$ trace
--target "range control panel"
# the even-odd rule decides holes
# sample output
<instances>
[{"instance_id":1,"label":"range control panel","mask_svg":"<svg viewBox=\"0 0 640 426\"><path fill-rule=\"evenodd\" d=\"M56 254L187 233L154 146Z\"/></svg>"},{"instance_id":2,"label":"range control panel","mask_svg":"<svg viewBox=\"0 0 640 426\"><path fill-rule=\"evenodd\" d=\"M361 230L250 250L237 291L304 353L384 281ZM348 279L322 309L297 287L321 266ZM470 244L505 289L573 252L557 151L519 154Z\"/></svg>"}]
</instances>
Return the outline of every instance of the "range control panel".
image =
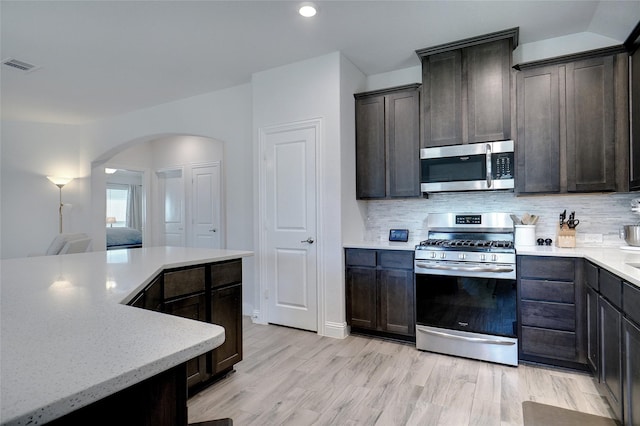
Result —
<instances>
[{"instance_id":1,"label":"range control panel","mask_svg":"<svg viewBox=\"0 0 640 426\"><path fill-rule=\"evenodd\" d=\"M482 224L482 216L480 215L456 215L455 218L455 223L458 225L467 225L471 224L478 225Z\"/></svg>"}]
</instances>

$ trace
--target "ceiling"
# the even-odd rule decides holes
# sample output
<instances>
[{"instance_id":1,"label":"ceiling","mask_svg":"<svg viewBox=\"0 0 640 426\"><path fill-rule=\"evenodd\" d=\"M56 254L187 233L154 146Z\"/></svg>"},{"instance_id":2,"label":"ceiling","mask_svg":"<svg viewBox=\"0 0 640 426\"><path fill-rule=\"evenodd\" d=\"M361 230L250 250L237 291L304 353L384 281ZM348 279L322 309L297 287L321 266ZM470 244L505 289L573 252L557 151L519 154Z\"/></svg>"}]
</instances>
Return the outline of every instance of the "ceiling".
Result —
<instances>
[{"instance_id":1,"label":"ceiling","mask_svg":"<svg viewBox=\"0 0 640 426\"><path fill-rule=\"evenodd\" d=\"M249 82L253 73L341 50L366 76L420 65L414 50L514 27L520 27L520 45L577 33L589 32L612 40L611 44L621 44L640 20L640 1L526 1L522 0L500 1L315 1L320 13L310 20L297 15L298 1L95 1L14 1L0 0L0 59L14 58L40 67L27 73L5 66L0 67L0 91L2 120L79 124Z\"/></svg>"}]
</instances>

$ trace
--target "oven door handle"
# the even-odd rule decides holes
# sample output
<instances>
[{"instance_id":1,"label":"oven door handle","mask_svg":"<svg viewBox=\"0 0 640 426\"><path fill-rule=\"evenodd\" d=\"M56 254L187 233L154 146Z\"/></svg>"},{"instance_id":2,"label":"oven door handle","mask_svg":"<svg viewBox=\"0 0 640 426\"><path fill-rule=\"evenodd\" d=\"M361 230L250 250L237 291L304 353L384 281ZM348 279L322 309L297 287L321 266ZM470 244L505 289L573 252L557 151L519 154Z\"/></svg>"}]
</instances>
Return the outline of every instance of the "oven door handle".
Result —
<instances>
[{"instance_id":1,"label":"oven door handle","mask_svg":"<svg viewBox=\"0 0 640 426\"><path fill-rule=\"evenodd\" d=\"M491 272L506 273L513 272L514 268L510 266L493 266L495 267L487 266L453 266L451 265L427 264L419 262L416 262L416 266L427 269L438 270L455 271L478 272Z\"/></svg>"},{"instance_id":2,"label":"oven door handle","mask_svg":"<svg viewBox=\"0 0 640 426\"><path fill-rule=\"evenodd\" d=\"M499 345L510 346L515 344L515 342L506 340L474 337L462 336L431 330L426 330L421 328L417 328L418 331L427 334L429 334L450 339L454 339L477 343L486 343L490 344Z\"/></svg>"},{"instance_id":3,"label":"oven door handle","mask_svg":"<svg viewBox=\"0 0 640 426\"><path fill-rule=\"evenodd\" d=\"M486 144L486 179L487 187L491 189L492 183L492 148L490 144Z\"/></svg>"}]
</instances>

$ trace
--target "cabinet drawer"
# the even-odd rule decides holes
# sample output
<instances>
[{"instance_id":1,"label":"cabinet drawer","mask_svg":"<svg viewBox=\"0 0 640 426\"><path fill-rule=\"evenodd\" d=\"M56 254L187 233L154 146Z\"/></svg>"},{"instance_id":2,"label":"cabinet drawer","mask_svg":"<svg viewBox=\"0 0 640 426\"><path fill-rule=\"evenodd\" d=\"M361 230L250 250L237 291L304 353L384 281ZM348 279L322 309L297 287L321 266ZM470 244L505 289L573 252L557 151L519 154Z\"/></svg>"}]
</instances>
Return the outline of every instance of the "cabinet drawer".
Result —
<instances>
[{"instance_id":1,"label":"cabinet drawer","mask_svg":"<svg viewBox=\"0 0 640 426\"><path fill-rule=\"evenodd\" d=\"M622 307L622 280L604 269L599 269L599 286L601 295L611 302L616 308L621 309Z\"/></svg>"},{"instance_id":2,"label":"cabinet drawer","mask_svg":"<svg viewBox=\"0 0 640 426\"><path fill-rule=\"evenodd\" d=\"M404 269L413 270L414 251L403 251L383 250L379 252L379 265L383 268L391 268Z\"/></svg>"},{"instance_id":3,"label":"cabinet drawer","mask_svg":"<svg viewBox=\"0 0 640 426\"><path fill-rule=\"evenodd\" d=\"M346 264L356 266L365 266L376 267L376 250L358 249L346 249L345 258L346 256Z\"/></svg>"},{"instance_id":4,"label":"cabinet drawer","mask_svg":"<svg viewBox=\"0 0 640 426\"><path fill-rule=\"evenodd\" d=\"M521 345L522 351L527 354L535 355L559 359L574 360L576 356L576 335L572 332L542 329L523 326L522 328Z\"/></svg>"},{"instance_id":5,"label":"cabinet drawer","mask_svg":"<svg viewBox=\"0 0 640 426\"><path fill-rule=\"evenodd\" d=\"M551 328L556 330L575 331L575 305L571 304L547 302L522 301L520 305L522 325L529 326L547 328Z\"/></svg>"},{"instance_id":6,"label":"cabinet drawer","mask_svg":"<svg viewBox=\"0 0 640 426\"><path fill-rule=\"evenodd\" d=\"M637 324L640 325L640 288L626 282L623 285L623 310L625 314Z\"/></svg>"},{"instance_id":7,"label":"cabinet drawer","mask_svg":"<svg viewBox=\"0 0 640 426\"><path fill-rule=\"evenodd\" d=\"M599 290L598 267L590 262L586 261L584 263L584 276L586 284L595 290Z\"/></svg>"},{"instance_id":8,"label":"cabinet drawer","mask_svg":"<svg viewBox=\"0 0 640 426\"><path fill-rule=\"evenodd\" d=\"M240 283L242 282L242 260L233 260L235 261L214 264L210 266L211 276L211 282L212 288L215 288L231 284Z\"/></svg>"},{"instance_id":9,"label":"cabinet drawer","mask_svg":"<svg viewBox=\"0 0 640 426\"><path fill-rule=\"evenodd\" d=\"M521 256L518 272L521 277L526 278L546 279L564 281L574 281L574 261L570 259L551 257L543 257Z\"/></svg>"},{"instance_id":10,"label":"cabinet drawer","mask_svg":"<svg viewBox=\"0 0 640 426\"><path fill-rule=\"evenodd\" d=\"M164 298L167 299L198 292L205 290L205 267L198 267L196 268L192 268L167 272L164 273Z\"/></svg>"},{"instance_id":11,"label":"cabinet drawer","mask_svg":"<svg viewBox=\"0 0 640 426\"><path fill-rule=\"evenodd\" d=\"M533 280L521 279L521 299L536 300L554 302L573 303L575 302L574 288L574 282L552 281Z\"/></svg>"}]
</instances>

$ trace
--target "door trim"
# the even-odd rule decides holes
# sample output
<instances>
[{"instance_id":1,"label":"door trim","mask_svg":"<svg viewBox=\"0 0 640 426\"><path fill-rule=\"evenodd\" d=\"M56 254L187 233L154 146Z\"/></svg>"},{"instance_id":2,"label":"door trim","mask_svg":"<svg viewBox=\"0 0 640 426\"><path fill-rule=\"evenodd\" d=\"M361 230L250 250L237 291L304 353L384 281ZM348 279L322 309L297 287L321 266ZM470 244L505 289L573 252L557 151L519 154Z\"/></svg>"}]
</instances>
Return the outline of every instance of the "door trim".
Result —
<instances>
[{"instance_id":1,"label":"door trim","mask_svg":"<svg viewBox=\"0 0 640 426\"><path fill-rule=\"evenodd\" d=\"M323 179L322 170L320 166L322 163L320 147L322 143L322 118L311 119L262 127L258 128L258 211L256 217L257 243L258 251L256 256L257 286L258 290L256 308L253 313L254 322L264 324L268 323L268 304L265 296L268 290L267 281L267 262L262 260L267 256L266 237L266 225L262 218L266 217L266 181L267 169L265 164L266 156L266 142L269 135L296 130L313 129L316 135L315 151L316 185L316 242L317 246L316 257L317 334L325 335L325 286L323 267L324 263L323 258L323 210L317 207L322 205L323 198L320 183Z\"/></svg>"}]
</instances>

